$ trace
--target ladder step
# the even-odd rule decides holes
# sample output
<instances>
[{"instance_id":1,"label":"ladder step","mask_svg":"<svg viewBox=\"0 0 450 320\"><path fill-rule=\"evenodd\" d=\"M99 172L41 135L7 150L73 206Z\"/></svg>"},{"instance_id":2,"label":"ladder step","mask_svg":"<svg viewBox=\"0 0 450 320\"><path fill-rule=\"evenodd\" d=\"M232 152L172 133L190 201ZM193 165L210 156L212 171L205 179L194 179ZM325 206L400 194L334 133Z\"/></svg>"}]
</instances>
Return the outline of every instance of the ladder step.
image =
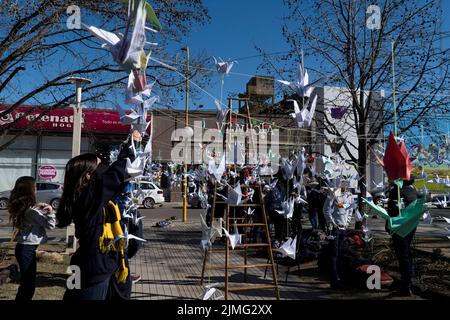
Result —
<instances>
[{"instance_id":1,"label":"ladder step","mask_svg":"<svg viewBox=\"0 0 450 320\"><path fill-rule=\"evenodd\" d=\"M229 264L228 269L234 269L251 268L259 268L272 267L272 264L248 264L246 265L230 265ZM223 265L212 265L206 268L213 269L225 269L225 266Z\"/></svg>"},{"instance_id":2,"label":"ladder step","mask_svg":"<svg viewBox=\"0 0 450 320\"><path fill-rule=\"evenodd\" d=\"M228 204L228 206L233 207L261 207L261 204L252 203L248 204L249 203L246 203L242 204L237 204L239 205L232 204Z\"/></svg>"},{"instance_id":3,"label":"ladder step","mask_svg":"<svg viewBox=\"0 0 450 320\"><path fill-rule=\"evenodd\" d=\"M248 286L236 287L232 287L228 288L228 291L247 291L263 289L274 289L278 287L275 285L254 285L250 286L250 285Z\"/></svg>"},{"instance_id":4,"label":"ladder step","mask_svg":"<svg viewBox=\"0 0 450 320\"><path fill-rule=\"evenodd\" d=\"M248 244L238 244L234 247L236 248L237 247L266 247L270 245L267 243L250 243Z\"/></svg>"},{"instance_id":5,"label":"ladder step","mask_svg":"<svg viewBox=\"0 0 450 320\"><path fill-rule=\"evenodd\" d=\"M238 223L236 224L232 224L232 226L236 225L238 227L244 227L261 226L266 226L266 224L262 223Z\"/></svg>"}]
</instances>

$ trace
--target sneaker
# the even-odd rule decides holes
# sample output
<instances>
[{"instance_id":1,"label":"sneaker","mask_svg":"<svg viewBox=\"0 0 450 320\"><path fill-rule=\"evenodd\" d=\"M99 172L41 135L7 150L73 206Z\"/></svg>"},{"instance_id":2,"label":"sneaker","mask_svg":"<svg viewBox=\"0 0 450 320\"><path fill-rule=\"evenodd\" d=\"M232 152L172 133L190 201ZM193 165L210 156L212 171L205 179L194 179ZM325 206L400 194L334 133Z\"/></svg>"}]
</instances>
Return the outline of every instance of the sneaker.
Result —
<instances>
[{"instance_id":1,"label":"sneaker","mask_svg":"<svg viewBox=\"0 0 450 320\"><path fill-rule=\"evenodd\" d=\"M141 276L139 275L131 275L131 279L133 284L136 283L141 280Z\"/></svg>"}]
</instances>

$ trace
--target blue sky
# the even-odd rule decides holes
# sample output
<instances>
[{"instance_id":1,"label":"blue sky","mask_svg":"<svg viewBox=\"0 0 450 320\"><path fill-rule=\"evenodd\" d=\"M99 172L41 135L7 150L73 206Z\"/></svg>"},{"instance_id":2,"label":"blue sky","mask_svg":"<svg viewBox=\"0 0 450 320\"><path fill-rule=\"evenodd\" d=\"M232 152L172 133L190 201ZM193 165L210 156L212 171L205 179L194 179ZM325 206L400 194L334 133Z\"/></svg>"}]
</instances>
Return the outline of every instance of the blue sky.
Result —
<instances>
[{"instance_id":1,"label":"blue sky","mask_svg":"<svg viewBox=\"0 0 450 320\"><path fill-rule=\"evenodd\" d=\"M189 37L186 42L192 53L205 51L212 56L220 57L224 60L232 59L239 61L234 66L231 74L225 78L224 91L224 100L228 93L239 93L245 91L246 84L251 76L255 74L258 66L262 61L261 57L251 57L259 54L254 46L262 47L268 53L287 51L288 47L281 35L281 30L284 7L281 0L230 0L224 1L208 0L204 2L208 8L211 19L211 23ZM215 86L206 89L214 96L220 97L220 76L214 78ZM199 102L204 104L206 108L213 108L212 99L207 96ZM211 58L211 67L213 67L213 59Z\"/></svg>"}]
</instances>

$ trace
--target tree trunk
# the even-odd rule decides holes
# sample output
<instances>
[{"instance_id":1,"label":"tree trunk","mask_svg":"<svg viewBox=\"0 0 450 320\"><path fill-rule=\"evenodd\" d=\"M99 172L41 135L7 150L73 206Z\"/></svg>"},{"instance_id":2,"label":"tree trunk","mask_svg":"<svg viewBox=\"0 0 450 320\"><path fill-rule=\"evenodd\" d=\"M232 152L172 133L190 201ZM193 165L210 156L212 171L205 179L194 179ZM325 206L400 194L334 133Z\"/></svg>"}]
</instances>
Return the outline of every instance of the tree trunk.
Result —
<instances>
[{"instance_id":1,"label":"tree trunk","mask_svg":"<svg viewBox=\"0 0 450 320\"><path fill-rule=\"evenodd\" d=\"M358 182L360 193L358 197L358 208L361 214L367 213L368 208L361 198L366 196L367 188L366 189L367 184L366 182L367 178L366 173L367 151L366 140L361 133L359 137L358 156L358 168L359 176L362 177ZM362 230L362 222L355 222L355 230Z\"/></svg>"}]
</instances>

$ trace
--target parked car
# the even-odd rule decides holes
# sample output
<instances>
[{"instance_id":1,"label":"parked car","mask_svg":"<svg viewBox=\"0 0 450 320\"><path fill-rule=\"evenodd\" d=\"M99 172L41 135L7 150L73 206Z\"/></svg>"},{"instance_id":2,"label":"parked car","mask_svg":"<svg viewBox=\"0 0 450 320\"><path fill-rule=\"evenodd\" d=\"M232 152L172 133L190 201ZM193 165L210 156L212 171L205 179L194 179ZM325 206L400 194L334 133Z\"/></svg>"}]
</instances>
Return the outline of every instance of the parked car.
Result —
<instances>
[{"instance_id":1,"label":"parked car","mask_svg":"<svg viewBox=\"0 0 450 320\"><path fill-rule=\"evenodd\" d=\"M158 187L155 183L143 180L140 180L133 183L134 187L133 195L135 200L139 205L143 205L145 209L146 208L152 208L156 205L162 206L165 201L163 194L163 190Z\"/></svg>"},{"instance_id":2,"label":"parked car","mask_svg":"<svg viewBox=\"0 0 450 320\"><path fill-rule=\"evenodd\" d=\"M50 204L55 211L58 208L63 191L63 185L58 183L44 182L39 182L35 184L37 189L36 198L37 202L42 202ZM11 190L0 192L0 210L6 210L10 196Z\"/></svg>"}]
</instances>

